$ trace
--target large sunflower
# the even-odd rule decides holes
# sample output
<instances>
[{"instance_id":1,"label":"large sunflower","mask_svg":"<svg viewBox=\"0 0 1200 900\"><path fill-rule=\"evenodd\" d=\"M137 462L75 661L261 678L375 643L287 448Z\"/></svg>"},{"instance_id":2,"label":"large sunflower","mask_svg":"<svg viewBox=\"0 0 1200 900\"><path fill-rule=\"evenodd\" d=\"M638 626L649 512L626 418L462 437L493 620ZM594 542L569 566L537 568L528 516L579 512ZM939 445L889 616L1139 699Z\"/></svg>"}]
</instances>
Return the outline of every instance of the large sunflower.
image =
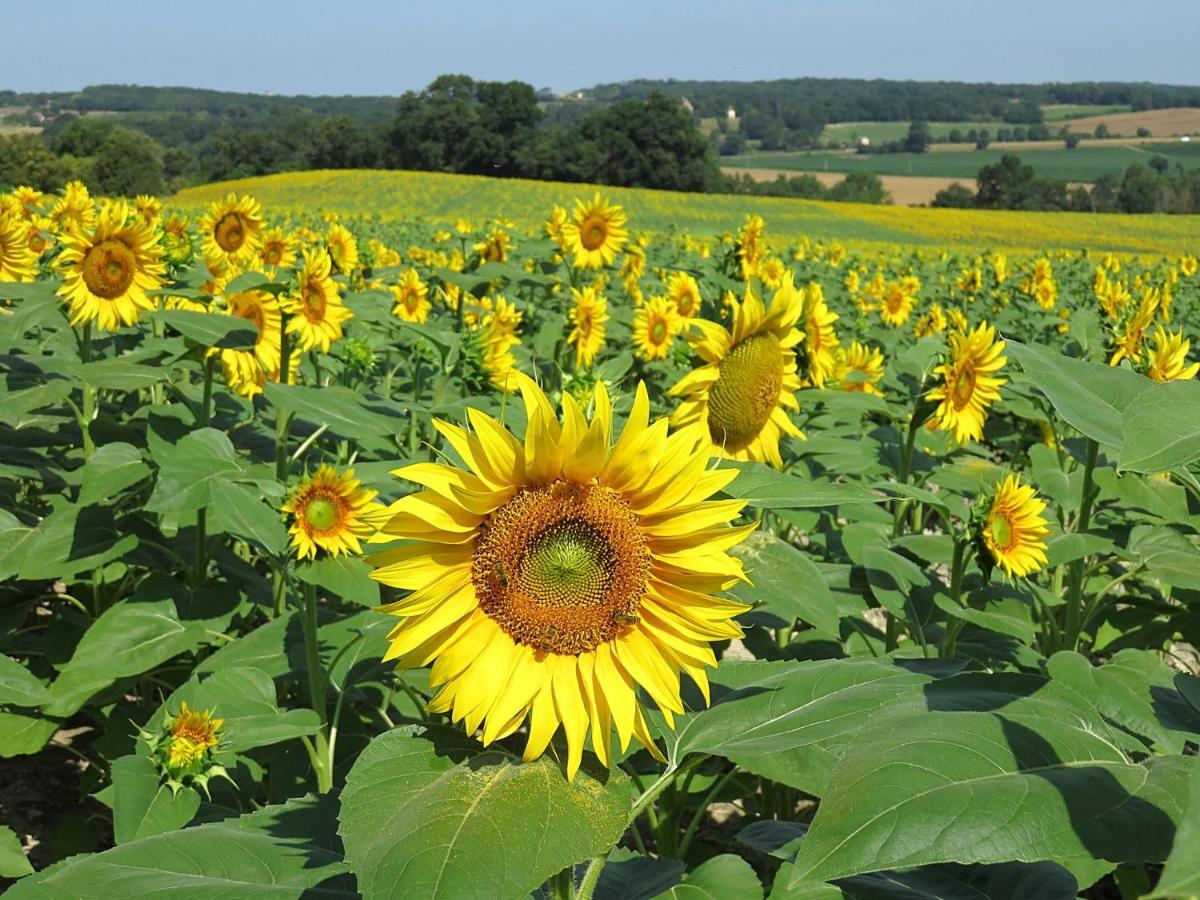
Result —
<instances>
[{"instance_id":1,"label":"large sunflower","mask_svg":"<svg viewBox=\"0 0 1200 900\"><path fill-rule=\"evenodd\" d=\"M333 556L349 553L361 554L360 538L367 538L384 519L380 517L383 512L383 505L373 502L378 492L361 488L361 483L353 478L355 470L349 469L340 474L331 465L321 465L315 474L304 480L295 488L281 510L293 517L288 531L292 534L292 545L299 558L315 557L319 548Z\"/></svg>"},{"instance_id":2,"label":"large sunflower","mask_svg":"<svg viewBox=\"0 0 1200 900\"><path fill-rule=\"evenodd\" d=\"M297 285L293 293L285 299L285 309L292 315L287 327L288 333L297 333L299 350L304 351L318 345L323 352L328 352L331 343L342 336L342 324L354 315L342 304L337 284L331 277L331 259L323 247L315 247L304 251L303 264L297 275Z\"/></svg>"},{"instance_id":3,"label":"large sunflower","mask_svg":"<svg viewBox=\"0 0 1200 900\"><path fill-rule=\"evenodd\" d=\"M743 302L733 304L733 331L704 319L693 320L688 340L705 363L681 379L668 393L684 398L670 419L676 427L699 421L716 451L734 459L764 461L782 467L778 446L781 434L804 438L786 412L800 408L794 394L802 386L797 373L794 349L805 337L795 326L803 311L803 297L786 278L767 309L754 291L748 288Z\"/></svg>"},{"instance_id":4,"label":"large sunflower","mask_svg":"<svg viewBox=\"0 0 1200 900\"><path fill-rule=\"evenodd\" d=\"M709 643L741 634L732 618L747 607L713 596L743 578L740 562L728 553L754 526L729 527L744 501L707 499L734 478L731 470L709 470L709 443L695 426L669 434L664 419L650 425L648 393L640 385L624 431L612 447L612 408L602 383L597 382L591 422L565 392L561 424L543 392L527 377L518 375L529 421L523 444L491 417L468 409L474 433L436 419L434 423L466 467L421 462L394 473L429 488L391 504L391 517L370 542L406 541L370 558L376 580L411 593L383 609L403 619L391 633L387 657L408 668L433 664L429 684L438 690L429 710L448 713L471 733L482 725L484 744L513 733L529 719L525 759L540 757L561 725L565 735L568 779L578 771L587 735L600 762L608 766L613 725L624 751L634 736L659 758L636 693L645 689L671 726L683 709L679 676L685 672L708 698L706 667L717 664Z\"/></svg>"},{"instance_id":5,"label":"large sunflower","mask_svg":"<svg viewBox=\"0 0 1200 900\"><path fill-rule=\"evenodd\" d=\"M996 375L1006 362L1003 352L1005 342L997 339L994 327L982 322L975 330L968 333L957 332L950 335L950 357L934 370L934 374L942 376L942 383L928 392L927 399L940 402L930 421L930 427L950 431L956 443L961 444L981 438L988 408L1000 397L999 389L1008 379Z\"/></svg>"},{"instance_id":6,"label":"large sunflower","mask_svg":"<svg viewBox=\"0 0 1200 900\"><path fill-rule=\"evenodd\" d=\"M262 244L263 213L260 203L245 194L240 198L231 192L224 200L215 202L210 207L199 226L202 237L202 250L206 258L224 264L248 264L258 257Z\"/></svg>"},{"instance_id":7,"label":"large sunflower","mask_svg":"<svg viewBox=\"0 0 1200 900\"><path fill-rule=\"evenodd\" d=\"M1046 519L1041 516L1047 504L1039 499L1032 487L1021 484L1017 476L1010 475L996 485L989 509L982 524L981 533L982 542L998 566L1008 575L1022 577L1038 570L1047 564L1045 536L1049 533Z\"/></svg>"},{"instance_id":8,"label":"large sunflower","mask_svg":"<svg viewBox=\"0 0 1200 900\"><path fill-rule=\"evenodd\" d=\"M562 225L562 234L565 245L573 254L573 265L577 268L599 268L611 265L629 235L625 228L627 217L619 205L608 205L597 193L590 203L577 199L571 219Z\"/></svg>"},{"instance_id":9,"label":"large sunflower","mask_svg":"<svg viewBox=\"0 0 1200 900\"><path fill-rule=\"evenodd\" d=\"M36 276L37 256L29 246L27 225L17 214L0 208L0 282L32 282Z\"/></svg>"},{"instance_id":10,"label":"large sunflower","mask_svg":"<svg viewBox=\"0 0 1200 900\"><path fill-rule=\"evenodd\" d=\"M604 296L593 286L588 286L580 290L572 288L574 304L568 315L569 322L572 327L568 335L568 342L575 350L577 367L589 366L603 347L606 335L605 323L608 321L607 302Z\"/></svg>"},{"instance_id":11,"label":"large sunflower","mask_svg":"<svg viewBox=\"0 0 1200 900\"><path fill-rule=\"evenodd\" d=\"M124 202L114 202L103 207L93 229L86 231L71 231L64 236L64 248L56 263L65 273L65 280L58 293L70 303L70 324L95 321L102 329L114 330L121 325L131 325L138 320L139 310L151 310L155 305L146 292L161 286L165 269L157 236Z\"/></svg>"}]
</instances>

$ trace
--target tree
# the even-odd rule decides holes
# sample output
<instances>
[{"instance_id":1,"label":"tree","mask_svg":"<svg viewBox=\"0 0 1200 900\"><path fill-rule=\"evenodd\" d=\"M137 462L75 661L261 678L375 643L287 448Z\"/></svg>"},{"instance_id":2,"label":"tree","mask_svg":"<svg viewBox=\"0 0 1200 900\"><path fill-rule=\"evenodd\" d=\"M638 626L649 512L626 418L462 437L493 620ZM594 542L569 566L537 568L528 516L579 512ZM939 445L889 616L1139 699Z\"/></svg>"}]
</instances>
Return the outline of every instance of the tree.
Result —
<instances>
[{"instance_id":1,"label":"tree","mask_svg":"<svg viewBox=\"0 0 1200 900\"><path fill-rule=\"evenodd\" d=\"M1143 127L1138 127L1135 134L1139 137L1151 137L1151 131L1147 128Z\"/></svg>"},{"instance_id":2,"label":"tree","mask_svg":"<svg viewBox=\"0 0 1200 900\"><path fill-rule=\"evenodd\" d=\"M875 174L867 172L855 172L849 174L830 189L829 198L834 201L880 204L890 202L890 195L884 190L881 180Z\"/></svg>"},{"instance_id":3,"label":"tree","mask_svg":"<svg viewBox=\"0 0 1200 900\"><path fill-rule=\"evenodd\" d=\"M20 134L0 137L0 193L21 185L27 185L43 191L57 191L73 178L83 175L86 167L71 156L58 157L46 147L40 136L31 134Z\"/></svg>"},{"instance_id":4,"label":"tree","mask_svg":"<svg viewBox=\"0 0 1200 900\"><path fill-rule=\"evenodd\" d=\"M1127 168L1117 193L1117 205L1125 213L1152 213L1158 208L1159 178L1155 173L1140 164L1134 164Z\"/></svg>"},{"instance_id":5,"label":"tree","mask_svg":"<svg viewBox=\"0 0 1200 900\"><path fill-rule=\"evenodd\" d=\"M930 141L929 126L923 121L915 120L911 123L903 144L904 151L912 153L921 153L926 151Z\"/></svg>"},{"instance_id":6,"label":"tree","mask_svg":"<svg viewBox=\"0 0 1200 900\"><path fill-rule=\"evenodd\" d=\"M962 131L957 128L952 128L949 132L947 139L949 143L962 143L964 139Z\"/></svg>"},{"instance_id":7,"label":"tree","mask_svg":"<svg viewBox=\"0 0 1200 900\"><path fill-rule=\"evenodd\" d=\"M1035 208L1031 202L1036 195L1035 174L1032 167L1022 163L1018 156L1004 153L999 162L980 168L977 177L976 205L984 208L1003 209L1020 209Z\"/></svg>"},{"instance_id":8,"label":"tree","mask_svg":"<svg viewBox=\"0 0 1200 900\"><path fill-rule=\"evenodd\" d=\"M1094 130L1093 135L1095 139L1107 139L1110 135L1108 127L1105 123L1099 123Z\"/></svg>"},{"instance_id":9,"label":"tree","mask_svg":"<svg viewBox=\"0 0 1200 900\"><path fill-rule=\"evenodd\" d=\"M723 156L731 156L740 154L745 151L746 138L739 132L729 132L721 142L718 149L719 154Z\"/></svg>"},{"instance_id":10,"label":"tree","mask_svg":"<svg viewBox=\"0 0 1200 900\"><path fill-rule=\"evenodd\" d=\"M140 194L158 195L164 192L166 188L161 148L148 135L116 125L96 150L93 167L96 186L99 191L106 194L131 197Z\"/></svg>"},{"instance_id":11,"label":"tree","mask_svg":"<svg viewBox=\"0 0 1200 900\"><path fill-rule=\"evenodd\" d=\"M981 129L978 134L976 141L976 150L986 150L990 142L990 137L988 129Z\"/></svg>"},{"instance_id":12,"label":"tree","mask_svg":"<svg viewBox=\"0 0 1200 900\"><path fill-rule=\"evenodd\" d=\"M1066 149L1071 150L1076 149L1081 141L1082 135L1078 133L1067 133L1064 138L1064 145Z\"/></svg>"},{"instance_id":13,"label":"tree","mask_svg":"<svg viewBox=\"0 0 1200 900\"><path fill-rule=\"evenodd\" d=\"M1148 165L1160 175L1165 175L1170 165L1169 161L1166 157L1159 155L1155 155L1149 160Z\"/></svg>"},{"instance_id":14,"label":"tree","mask_svg":"<svg viewBox=\"0 0 1200 900\"><path fill-rule=\"evenodd\" d=\"M931 204L933 207L948 208L970 208L975 206L975 195L970 189L958 182L954 182L949 186L937 192Z\"/></svg>"}]
</instances>

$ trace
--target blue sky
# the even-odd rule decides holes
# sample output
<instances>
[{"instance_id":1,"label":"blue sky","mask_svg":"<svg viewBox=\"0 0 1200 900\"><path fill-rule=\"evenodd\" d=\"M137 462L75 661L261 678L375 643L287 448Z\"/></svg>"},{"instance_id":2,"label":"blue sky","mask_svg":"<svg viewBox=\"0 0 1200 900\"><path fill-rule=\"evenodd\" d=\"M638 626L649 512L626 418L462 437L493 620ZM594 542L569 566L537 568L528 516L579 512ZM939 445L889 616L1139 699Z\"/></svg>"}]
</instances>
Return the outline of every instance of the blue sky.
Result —
<instances>
[{"instance_id":1,"label":"blue sky","mask_svg":"<svg viewBox=\"0 0 1200 900\"><path fill-rule=\"evenodd\" d=\"M167 84L278 93L393 94L424 86L440 72L464 72L480 79L517 79L560 90L634 78L766 79L804 75L973 81L1130 80L1194 84L1200 81L1200 0L1162 0L1155 4L1085 0L828 0L819 3L776 0L639 0L447 2L443 0L325 0L220 0L102 3L61 0L53 4L0 0L0 31L6 32L0 90L69 90L95 83Z\"/></svg>"}]
</instances>

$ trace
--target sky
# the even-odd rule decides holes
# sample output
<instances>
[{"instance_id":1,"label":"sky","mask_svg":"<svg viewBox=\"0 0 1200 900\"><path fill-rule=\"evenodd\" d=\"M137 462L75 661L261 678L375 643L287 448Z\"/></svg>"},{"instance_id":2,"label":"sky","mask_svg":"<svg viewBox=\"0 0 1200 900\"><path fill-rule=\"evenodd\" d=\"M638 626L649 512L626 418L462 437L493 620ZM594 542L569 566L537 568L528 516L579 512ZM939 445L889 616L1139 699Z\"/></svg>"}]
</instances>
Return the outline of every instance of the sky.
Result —
<instances>
[{"instance_id":1,"label":"sky","mask_svg":"<svg viewBox=\"0 0 1200 900\"><path fill-rule=\"evenodd\" d=\"M101 3L59 0L53 4L0 0L0 33L7 33L0 70L0 89L67 91L98 83L173 85L283 94L393 95L424 86L440 73L461 72L483 80L519 80L560 91L637 78L749 80L807 76L1005 82L1109 80L1194 84L1200 81L1200 1L1162 0L1154 4L1107 0L831 0L643 0L440 2L400 0L236 0Z\"/></svg>"}]
</instances>

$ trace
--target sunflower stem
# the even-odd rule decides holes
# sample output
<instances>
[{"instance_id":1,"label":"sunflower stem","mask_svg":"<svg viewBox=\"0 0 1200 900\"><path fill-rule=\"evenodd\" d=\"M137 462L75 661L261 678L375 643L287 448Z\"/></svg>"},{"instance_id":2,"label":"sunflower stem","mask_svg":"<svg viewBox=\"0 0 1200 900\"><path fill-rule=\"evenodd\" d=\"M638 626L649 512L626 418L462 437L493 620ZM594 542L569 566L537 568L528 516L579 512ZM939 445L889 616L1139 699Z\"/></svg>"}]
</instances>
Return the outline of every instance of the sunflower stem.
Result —
<instances>
[{"instance_id":1,"label":"sunflower stem","mask_svg":"<svg viewBox=\"0 0 1200 900\"><path fill-rule=\"evenodd\" d=\"M326 732L328 718L325 700L325 674L321 663L318 641L317 597L315 585L306 583L303 590L304 600L302 623L305 646L309 696L311 707L319 716L320 728L315 736L315 747L311 755L319 793L328 793L332 788L332 747Z\"/></svg>"},{"instance_id":2,"label":"sunflower stem","mask_svg":"<svg viewBox=\"0 0 1200 900\"><path fill-rule=\"evenodd\" d=\"M739 768L735 765L719 779L715 783L709 790L701 801L690 821L678 846L678 858L684 858L696 832L708 809L720 792L736 775Z\"/></svg>"},{"instance_id":3,"label":"sunflower stem","mask_svg":"<svg viewBox=\"0 0 1200 900\"><path fill-rule=\"evenodd\" d=\"M1085 573L1088 557L1083 557L1070 564L1069 570L1066 621L1063 631L1064 649L1071 650L1077 649L1084 622L1084 604L1083 591L1086 580ZM1080 506L1074 529L1075 533L1086 533L1089 527L1093 503L1097 492L1094 482L1094 472L1098 459L1099 443L1089 437L1086 452Z\"/></svg>"},{"instance_id":4,"label":"sunflower stem","mask_svg":"<svg viewBox=\"0 0 1200 900\"><path fill-rule=\"evenodd\" d=\"M208 427L211 419L211 413L215 356L207 356L204 360L202 401L197 420L197 426L201 428Z\"/></svg>"},{"instance_id":5,"label":"sunflower stem","mask_svg":"<svg viewBox=\"0 0 1200 900\"><path fill-rule=\"evenodd\" d=\"M93 439L90 433L90 426L95 414L95 395L92 387L85 379L82 385L82 403L81 428L85 461L90 458L95 448ZM89 320L83 326L80 344L80 351L81 361L85 364L91 361L92 349L92 324Z\"/></svg>"},{"instance_id":6,"label":"sunflower stem","mask_svg":"<svg viewBox=\"0 0 1200 900\"><path fill-rule=\"evenodd\" d=\"M951 574L950 593L951 599L955 606L961 608L963 605L961 597L966 564L966 551L968 544L966 538L958 537L955 542ZM947 658L953 658L956 652L957 638L965 624L965 620L958 617L952 617L947 623L943 638L943 644L942 655Z\"/></svg>"},{"instance_id":7,"label":"sunflower stem","mask_svg":"<svg viewBox=\"0 0 1200 900\"><path fill-rule=\"evenodd\" d=\"M206 581L207 565L207 507L202 507L197 510L195 532L196 536L195 553L195 559L193 569L194 583L197 588L203 587Z\"/></svg>"}]
</instances>

